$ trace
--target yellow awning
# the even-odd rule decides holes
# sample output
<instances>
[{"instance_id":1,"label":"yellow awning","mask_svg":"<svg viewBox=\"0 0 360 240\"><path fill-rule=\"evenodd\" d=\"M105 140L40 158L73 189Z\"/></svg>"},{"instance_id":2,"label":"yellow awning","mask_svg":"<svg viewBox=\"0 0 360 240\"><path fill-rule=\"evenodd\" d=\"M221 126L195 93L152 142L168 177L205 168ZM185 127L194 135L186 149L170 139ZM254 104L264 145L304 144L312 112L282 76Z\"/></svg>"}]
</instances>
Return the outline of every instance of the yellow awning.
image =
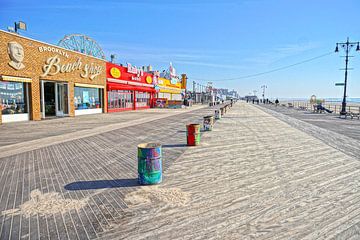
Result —
<instances>
[{"instance_id":1,"label":"yellow awning","mask_svg":"<svg viewBox=\"0 0 360 240\"><path fill-rule=\"evenodd\" d=\"M75 86L80 87L95 88L103 88L101 89L106 88L102 85L97 85L89 84L75 83Z\"/></svg>"},{"instance_id":2,"label":"yellow awning","mask_svg":"<svg viewBox=\"0 0 360 240\"><path fill-rule=\"evenodd\" d=\"M32 81L32 79L30 78L23 77L19 77L11 76L1 75L0 77L2 81L7 81L18 82L22 82L31 83Z\"/></svg>"}]
</instances>

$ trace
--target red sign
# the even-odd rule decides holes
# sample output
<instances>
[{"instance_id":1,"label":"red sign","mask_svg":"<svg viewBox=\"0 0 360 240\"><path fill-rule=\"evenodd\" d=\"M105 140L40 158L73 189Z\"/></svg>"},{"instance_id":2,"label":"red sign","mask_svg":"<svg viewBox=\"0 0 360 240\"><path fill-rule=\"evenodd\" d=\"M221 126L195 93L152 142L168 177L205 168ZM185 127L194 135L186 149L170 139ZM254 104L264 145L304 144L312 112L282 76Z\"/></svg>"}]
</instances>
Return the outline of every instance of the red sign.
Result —
<instances>
[{"instance_id":1,"label":"red sign","mask_svg":"<svg viewBox=\"0 0 360 240\"><path fill-rule=\"evenodd\" d=\"M106 77L109 78L128 81L133 82L135 82L147 84L154 84L153 81L153 75L149 73L144 72L140 69L136 70L136 68L130 65L130 68L110 63L106 63Z\"/></svg>"}]
</instances>

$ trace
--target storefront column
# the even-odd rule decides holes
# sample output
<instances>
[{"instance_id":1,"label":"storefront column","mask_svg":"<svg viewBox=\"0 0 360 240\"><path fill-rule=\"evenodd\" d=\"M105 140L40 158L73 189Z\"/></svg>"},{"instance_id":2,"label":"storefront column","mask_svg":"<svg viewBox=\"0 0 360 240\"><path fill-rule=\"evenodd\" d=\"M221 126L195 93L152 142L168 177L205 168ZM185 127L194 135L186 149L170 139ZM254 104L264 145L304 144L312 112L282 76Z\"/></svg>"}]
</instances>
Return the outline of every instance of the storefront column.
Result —
<instances>
[{"instance_id":1,"label":"storefront column","mask_svg":"<svg viewBox=\"0 0 360 240\"><path fill-rule=\"evenodd\" d=\"M103 113L108 113L108 93L107 88L106 86L103 90Z\"/></svg>"},{"instance_id":2,"label":"storefront column","mask_svg":"<svg viewBox=\"0 0 360 240\"><path fill-rule=\"evenodd\" d=\"M41 98L40 85L40 81L38 80L39 81L35 81L30 84L29 83L30 92L29 90L30 96L29 95L30 104L29 108L30 110L30 116L31 120L37 121L41 120L41 109L40 111L41 103L40 105Z\"/></svg>"},{"instance_id":3,"label":"storefront column","mask_svg":"<svg viewBox=\"0 0 360 240\"><path fill-rule=\"evenodd\" d=\"M75 113L74 98L74 84L73 82L69 82L69 99L70 97L69 104L69 116L71 117L75 117Z\"/></svg>"},{"instance_id":4,"label":"storefront column","mask_svg":"<svg viewBox=\"0 0 360 240\"><path fill-rule=\"evenodd\" d=\"M133 106L134 104L133 108L134 110L138 109L136 107L136 91L133 91Z\"/></svg>"}]
</instances>

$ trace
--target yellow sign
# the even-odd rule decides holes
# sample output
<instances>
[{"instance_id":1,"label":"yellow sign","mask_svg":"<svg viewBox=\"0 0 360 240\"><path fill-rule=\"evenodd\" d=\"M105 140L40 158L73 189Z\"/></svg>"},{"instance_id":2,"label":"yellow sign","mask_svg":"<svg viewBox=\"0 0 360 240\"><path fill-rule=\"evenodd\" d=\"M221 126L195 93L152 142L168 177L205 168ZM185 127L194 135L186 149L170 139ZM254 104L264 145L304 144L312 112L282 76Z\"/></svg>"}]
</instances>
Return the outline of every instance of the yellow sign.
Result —
<instances>
[{"instance_id":1,"label":"yellow sign","mask_svg":"<svg viewBox=\"0 0 360 240\"><path fill-rule=\"evenodd\" d=\"M146 78L146 82L149 84L150 84L154 81L153 80L151 76L147 76Z\"/></svg>"},{"instance_id":2,"label":"yellow sign","mask_svg":"<svg viewBox=\"0 0 360 240\"><path fill-rule=\"evenodd\" d=\"M171 84L171 81L168 79L163 78L159 78L158 80L158 84L159 86L168 87L176 88L181 89L181 84L182 83L178 82L175 84Z\"/></svg>"},{"instance_id":3,"label":"yellow sign","mask_svg":"<svg viewBox=\"0 0 360 240\"><path fill-rule=\"evenodd\" d=\"M110 69L110 73L112 77L116 78L120 78L121 74L120 70L118 68L114 67L113 67Z\"/></svg>"}]
</instances>

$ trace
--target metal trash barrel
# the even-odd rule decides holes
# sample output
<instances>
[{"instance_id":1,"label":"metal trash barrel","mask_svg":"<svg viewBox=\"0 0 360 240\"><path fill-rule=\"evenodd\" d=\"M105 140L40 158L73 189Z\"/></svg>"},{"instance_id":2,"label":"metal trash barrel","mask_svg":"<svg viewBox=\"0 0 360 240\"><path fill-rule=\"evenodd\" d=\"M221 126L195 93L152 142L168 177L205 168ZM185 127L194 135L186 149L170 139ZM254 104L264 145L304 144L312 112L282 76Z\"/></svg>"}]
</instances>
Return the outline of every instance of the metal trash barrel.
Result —
<instances>
[{"instance_id":1,"label":"metal trash barrel","mask_svg":"<svg viewBox=\"0 0 360 240\"><path fill-rule=\"evenodd\" d=\"M220 110L215 110L215 119L220 120L218 119L222 119L221 118Z\"/></svg>"},{"instance_id":2,"label":"metal trash barrel","mask_svg":"<svg viewBox=\"0 0 360 240\"><path fill-rule=\"evenodd\" d=\"M200 132L200 124L190 124L186 126L187 128L187 145L190 146L196 146L200 144L200 137L201 139Z\"/></svg>"},{"instance_id":3,"label":"metal trash barrel","mask_svg":"<svg viewBox=\"0 0 360 240\"><path fill-rule=\"evenodd\" d=\"M138 180L141 185L148 185L161 183L162 179L162 148L161 144L157 143L143 143L138 145Z\"/></svg>"},{"instance_id":4,"label":"metal trash barrel","mask_svg":"<svg viewBox=\"0 0 360 240\"><path fill-rule=\"evenodd\" d=\"M206 116L204 117L203 126L205 131L212 131L213 126L214 122L214 117L212 116Z\"/></svg>"}]
</instances>

